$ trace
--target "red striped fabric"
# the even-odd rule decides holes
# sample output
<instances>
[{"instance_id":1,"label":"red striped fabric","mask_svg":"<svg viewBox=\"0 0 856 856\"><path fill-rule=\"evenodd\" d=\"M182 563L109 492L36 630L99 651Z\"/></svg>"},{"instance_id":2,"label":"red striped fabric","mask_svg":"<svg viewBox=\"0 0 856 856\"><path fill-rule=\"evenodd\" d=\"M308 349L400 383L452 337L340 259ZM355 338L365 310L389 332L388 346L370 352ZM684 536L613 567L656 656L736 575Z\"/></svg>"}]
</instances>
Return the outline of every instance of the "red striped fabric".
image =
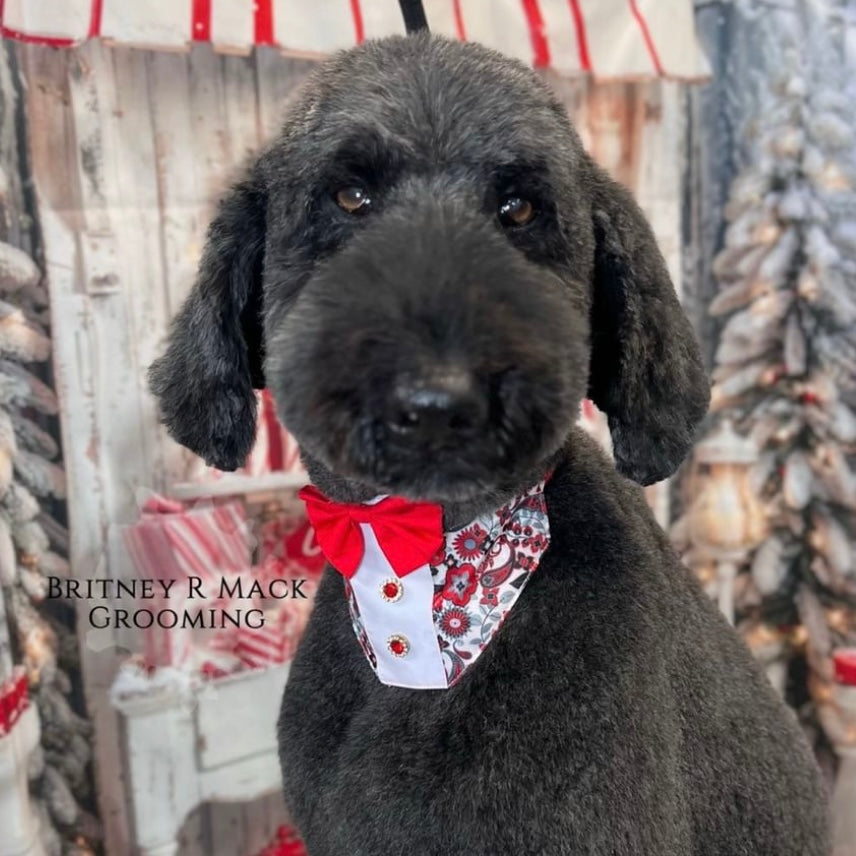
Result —
<instances>
[{"instance_id":1,"label":"red striped fabric","mask_svg":"<svg viewBox=\"0 0 856 856\"><path fill-rule=\"evenodd\" d=\"M72 36L68 37L53 36L37 32L30 32L29 30L7 25L6 8L5 0L0 0L0 37L27 43L41 44L52 47L72 47L80 40Z\"/></svg>"},{"instance_id":2,"label":"red striped fabric","mask_svg":"<svg viewBox=\"0 0 856 856\"><path fill-rule=\"evenodd\" d=\"M581 69L585 71L592 71L592 66L588 48L585 26L580 7L579 0L569 0L577 43L579 61Z\"/></svg>"},{"instance_id":3,"label":"red striped fabric","mask_svg":"<svg viewBox=\"0 0 856 856\"><path fill-rule=\"evenodd\" d=\"M211 0L193 0L191 33L193 41L208 42L211 38Z\"/></svg>"},{"instance_id":4,"label":"red striped fabric","mask_svg":"<svg viewBox=\"0 0 856 856\"><path fill-rule=\"evenodd\" d=\"M103 4L103 0L93 0L92 4L92 8L88 33L89 38L97 37L101 30L101 24Z\"/></svg>"},{"instance_id":5,"label":"red striped fabric","mask_svg":"<svg viewBox=\"0 0 856 856\"><path fill-rule=\"evenodd\" d=\"M455 27L455 34L460 41L467 41L466 29L461 8L461 0L452 0L453 12Z\"/></svg>"},{"instance_id":6,"label":"red striped fabric","mask_svg":"<svg viewBox=\"0 0 856 856\"><path fill-rule=\"evenodd\" d=\"M651 36L646 19L640 10L638 5L637 0L628 0L633 15L640 29L653 65L658 75L663 75L663 69L658 53Z\"/></svg>"},{"instance_id":7,"label":"red striped fabric","mask_svg":"<svg viewBox=\"0 0 856 856\"><path fill-rule=\"evenodd\" d=\"M275 44L274 35L273 0L254 0L255 9L254 18L254 32L255 34L254 43L259 46Z\"/></svg>"},{"instance_id":8,"label":"red striped fabric","mask_svg":"<svg viewBox=\"0 0 856 856\"><path fill-rule=\"evenodd\" d=\"M544 23L537 0L521 0L528 23L533 52L533 65L537 68L549 67L550 63L550 51L545 32Z\"/></svg>"},{"instance_id":9,"label":"red striped fabric","mask_svg":"<svg viewBox=\"0 0 856 856\"><path fill-rule=\"evenodd\" d=\"M355 38L356 44L361 44L365 38L365 33L360 0L350 0L351 10L351 14L353 19Z\"/></svg>"},{"instance_id":10,"label":"red striped fabric","mask_svg":"<svg viewBox=\"0 0 856 856\"><path fill-rule=\"evenodd\" d=\"M284 456L282 428L277 417L275 404L269 391L265 388L261 395L261 407L267 433L267 450L269 467L273 471L284 470Z\"/></svg>"},{"instance_id":11,"label":"red striped fabric","mask_svg":"<svg viewBox=\"0 0 856 856\"><path fill-rule=\"evenodd\" d=\"M257 45L271 45L300 55L323 55L371 39L405 31L397 0L329 0L323 4L284 0L153 0L130 5L126 0L0 0L0 33L2 37L64 48L98 36L115 43L174 50L195 42L211 42L223 52L245 52ZM491 0L423 0L430 30L453 38L480 42L538 67L550 67L567 74L590 72L599 77L613 79L653 76L699 79L709 76L709 66L695 38L692 0Z\"/></svg>"}]
</instances>

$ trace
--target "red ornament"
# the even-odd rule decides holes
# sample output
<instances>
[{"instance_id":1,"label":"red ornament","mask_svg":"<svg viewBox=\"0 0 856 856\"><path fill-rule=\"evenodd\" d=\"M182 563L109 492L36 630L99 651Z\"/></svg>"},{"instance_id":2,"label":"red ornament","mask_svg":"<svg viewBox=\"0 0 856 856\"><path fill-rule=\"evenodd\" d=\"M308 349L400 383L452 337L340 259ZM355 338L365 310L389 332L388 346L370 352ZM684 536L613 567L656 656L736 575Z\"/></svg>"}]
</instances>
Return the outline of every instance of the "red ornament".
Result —
<instances>
[{"instance_id":1,"label":"red ornament","mask_svg":"<svg viewBox=\"0 0 856 856\"><path fill-rule=\"evenodd\" d=\"M214 679L227 676L229 673L211 661L206 661L200 666L200 671L203 677L210 679Z\"/></svg>"},{"instance_id":2,"label":"red ornament","mask_svg":"<svg viewBox=\"0 0 856 856\"><path fill-rule=\"evenodd\" d=\"M386 580L381 587L381 594L384 599L389 602L395 602L399 600L403 592L403 588L401 584L394 580Z\"/></svg>"},{"instance_id":3,"label":"red ornament","mask_svg":"<svg viewBox=\"0 0 856 856\"><path fill-rule=\"evenodd\" d=\"M268 845L258 856L307 856L306 851L297 831L293 826L283 825L278 828L275 841Z\"/></svg>"},{"instance_id":4,"label":"red ornament","mask_svg":"<svg viewBox=\"0 0 856 856\"><path fill-rule=\"evenodd\" d=\"M23 712L29 706L28 689L28 683L26 673L22 668L18 668L8 680L0 686L0 736L9 733Z\"/></svg>"},{"instance_id":5,"label":"red ornament","mask_svg":"<svg viewBox=\"0 0 856 856\"><path fill-rule=\"evenodd\" d=\"M285 555L288 559L296 561L307 574L318 576L322 572L326 562L325 558L317 544L314 530L309 522L305 521L292 533L284 538Z\"/></svg>"},{"instance_id":6,"label":"red ornament","mask_svg":"<svg viewBox=\"0 0 856 856\"><path fill-rule=\"evenodd\" d=\"M842 648L837 650L833 653L833 657L835 680L839 683L850 686L856 686L856 648Z\"/></svg>"},{"instance_id":7,"label":"red ornament","mask_svg":"<svg viewBox=\"0 0 856 856\"><path fill-rule=\"evenodd\" d=\"M410 646L408 640L403 635L394 635L389 638L387 643L389 651L396 657L403 657L408 653Z\"/></svg>"}]
</instances>

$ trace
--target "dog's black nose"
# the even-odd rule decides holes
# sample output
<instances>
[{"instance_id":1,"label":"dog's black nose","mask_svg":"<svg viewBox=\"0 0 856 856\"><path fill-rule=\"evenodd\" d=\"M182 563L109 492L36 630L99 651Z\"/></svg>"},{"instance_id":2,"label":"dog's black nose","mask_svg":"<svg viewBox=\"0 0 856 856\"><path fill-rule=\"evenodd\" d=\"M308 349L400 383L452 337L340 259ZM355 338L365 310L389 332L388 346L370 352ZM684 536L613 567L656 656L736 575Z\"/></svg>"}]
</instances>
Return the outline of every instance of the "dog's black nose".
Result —
<instances>
[{"instance_id":1,"label":"dog's black nose","mask_svg":"<svg viewBox=\"0 0 856 856\"><path fill-rule=\"evenodd\" d=\"M488 405L485 393L470 374L464 371L450 370L424 378L401 380L395 386L392 393L387 422L393 432L413 441L436 444L476 433L485 425L488 411Z\"/></svg>"}]
</instances>

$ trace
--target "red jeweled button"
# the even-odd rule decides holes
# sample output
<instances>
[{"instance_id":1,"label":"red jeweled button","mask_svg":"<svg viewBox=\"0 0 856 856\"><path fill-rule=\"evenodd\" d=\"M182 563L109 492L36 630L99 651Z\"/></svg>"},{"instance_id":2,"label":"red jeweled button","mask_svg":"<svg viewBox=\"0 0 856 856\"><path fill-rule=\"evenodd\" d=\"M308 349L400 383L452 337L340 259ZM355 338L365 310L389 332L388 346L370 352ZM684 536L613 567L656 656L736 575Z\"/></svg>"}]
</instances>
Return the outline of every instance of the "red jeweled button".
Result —
<instances>
[{"instance_id":1,"label":"red jeweled button","mask_svg":"<svg viewBox=\"0 0 856 856\"><path fill-rule=\"evenodd\" d=\"M399 600L403 593L403 586L398 580L388 579L382 583L380 591L384 600L391 603Z\"/></svg>"},{"instance_id":2,"label":"red jeweled button","mask_svg":"<svg viewBox=\"0 0 856 856\"><path fill-rule=\"evenodd\" d=\"M390 637L387 642L388 649L395 657L402 657L406 656L410 649L409 641L403 635L397 634Z\"/></svg>"}]
</instances>

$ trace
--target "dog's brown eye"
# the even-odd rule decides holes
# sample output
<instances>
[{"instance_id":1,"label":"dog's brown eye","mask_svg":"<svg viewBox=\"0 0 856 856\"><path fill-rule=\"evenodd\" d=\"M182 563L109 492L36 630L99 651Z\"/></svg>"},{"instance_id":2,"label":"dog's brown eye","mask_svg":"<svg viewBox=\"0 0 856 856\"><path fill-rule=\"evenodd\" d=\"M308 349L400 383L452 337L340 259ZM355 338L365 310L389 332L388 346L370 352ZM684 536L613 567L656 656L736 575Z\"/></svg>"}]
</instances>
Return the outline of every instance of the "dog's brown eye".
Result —
<instances>
[{"instance_id":1,"label":"dog's brown eye","mask_svg":"<svg viewBox=\"0 0 856 856\"><path fill-rule=\"evenodd\" d=\"M371 205L371 200L367 192L361 187L354 186L341 189L336 193L335 198L338 205L345 211L350 214L362 214L367 213Z\"/></svg>"},{"instance_id":2,"label":"dog's brown eye","mask_svg":"<svg viewBox=\"0 0 856 856\"><path fill-rule=\"evenodd\" d=\"M499 219L503 226L523 226L530 222L535 216L535 209L531 202L523 198L515 196L509 196L502 200L499 207Z\"/></svg>"}]
</instances>

